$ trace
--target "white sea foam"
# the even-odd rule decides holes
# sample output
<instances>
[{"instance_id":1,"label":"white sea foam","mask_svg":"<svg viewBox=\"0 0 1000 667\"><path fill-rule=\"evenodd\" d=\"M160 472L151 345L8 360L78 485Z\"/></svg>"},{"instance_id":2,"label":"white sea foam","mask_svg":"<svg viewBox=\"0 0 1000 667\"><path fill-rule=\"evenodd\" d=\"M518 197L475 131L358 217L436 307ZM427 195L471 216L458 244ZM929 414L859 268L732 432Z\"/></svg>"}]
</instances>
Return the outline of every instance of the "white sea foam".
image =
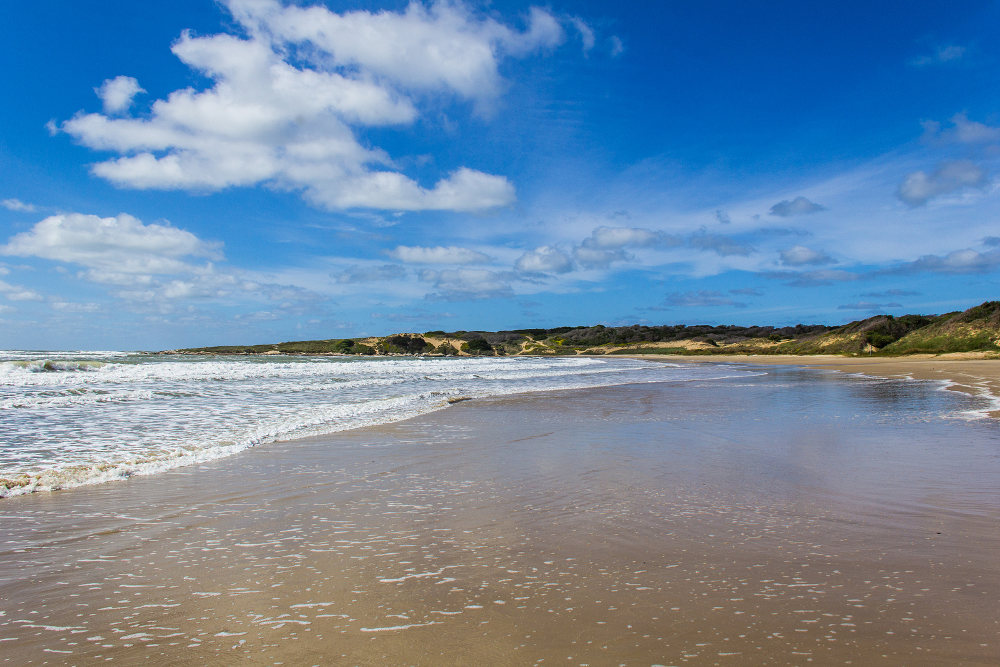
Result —
<instances>
[{"instance_id":1,"label":"white sea foam","mask_svg":"<svg viewBox=\"0 0 1000 667\"><path fill-rule=\"evenodd\" d=\"M0 497L119 480L219 458L263 443L397 421L447 406L447 398L488 396L659 381L712 380L756 374L733 367L679 365L627 359L557 358L474 358L230 357L155 356L120 352L48 352L0 351Z\"/></svg>"}]
</instances>

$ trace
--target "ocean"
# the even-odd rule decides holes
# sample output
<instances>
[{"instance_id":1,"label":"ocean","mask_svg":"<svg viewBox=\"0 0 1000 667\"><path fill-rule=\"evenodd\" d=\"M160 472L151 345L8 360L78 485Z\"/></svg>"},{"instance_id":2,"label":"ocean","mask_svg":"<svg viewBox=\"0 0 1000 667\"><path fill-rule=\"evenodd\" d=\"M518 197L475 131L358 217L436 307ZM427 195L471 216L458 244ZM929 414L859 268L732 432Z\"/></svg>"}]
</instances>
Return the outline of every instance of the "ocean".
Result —
<instances>
[{"instance_id":1,"label":"ocean","mask_svg":"<svg viewBox=\"0 0 1000 667\"><path fill-rule=\"evenodd\" d=\"M280 440L327 434L359 427L399 421L447 406L448 400L638 383L722 379L756 372L727 365L706 367L624 359L565 358L410 358L243 356L195 357L107 351L38 352L0 351L0 497L127 479L235 454L248 448Z\"/></svg>"}]
</instances>

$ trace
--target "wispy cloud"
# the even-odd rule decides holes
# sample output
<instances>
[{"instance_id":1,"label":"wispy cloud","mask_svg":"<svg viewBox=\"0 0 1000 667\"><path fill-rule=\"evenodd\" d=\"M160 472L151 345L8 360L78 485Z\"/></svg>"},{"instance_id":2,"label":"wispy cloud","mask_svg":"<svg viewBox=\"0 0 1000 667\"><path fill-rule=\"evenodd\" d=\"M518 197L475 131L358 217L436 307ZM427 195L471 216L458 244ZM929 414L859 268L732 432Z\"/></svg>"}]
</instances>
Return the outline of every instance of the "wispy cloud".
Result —
<instances>
[{"instance_id":1,"label":"wispy cloud","mask_svg":"<svg viewBox=\"0 0 1000 667\"><path fill-rule=\"evenodd\" d=\"M733 299L724 295L720 292L712 290L699 290L687 292L672 293L667 296L665 300L666 305L670 306L685 307L720 307L725 306L729 307L744 308L747 304Z\"/></svg>"},{"instance_id":2,"label":"wispy cloud","mask_svg":"<svg viewBox=\"0 0 1000 667\"><path fill-rule=\"evenodd\" d=\"M839 305L837 310L849 310L875 312L881 312L890 308L901 308L902 304L894 302L886 303L879 303L863 301L852 303Z\"/></svg>"},{"instance_id":3,"label":"wispy cloud","mask_svg":"<svg viewBox=\"0 0 1000 667\"><path fill-rule=\"evenodd\" d=\"M37 210L35 206L31 204L23 202L15 198L11 198L0 201L0 206L12 211L23 212L33 212Z\"/></svg>"},{"instance_id":4,"label":"wispy cloud","mask_svg":"<svg viewBox=\"0 0 1000 667\"><path fill-rule=\"evenodd\" d=\"M713 252L721 256L748 256L754 252L754 248L730 236L710 233L702 230L691 235L688 239L688 246L701 250Z\"/></svg>"},{"instance_id":5,"label":"wispy cloud","mask_svg":"<svg viewBox=\"0 0 1000 667\"><path fill-rule=\"evenodd\" d=\"M451 246L444 247L440 246L433 247L411 246L398 246L387 254L405 263L418 264L456 264L460 265L475 264L482 264L490 262L490 257L482 253L466 248Z\"/></svg>"},{"instance_id":6,"label":"wispy cloud","mask_svg":"<svg viewBox=\"0 0 1000 667\"><path fill-rule=\"evenodd\" d=\"M333 276L338 283L346 284L357 283L385 282L402 279L408 274L403 266L389 264L374 266L359 266L355 265L347 267Z\"/></svg>"},{"instance_id":7,"label":"wispy cloud","mask_svg":"<svg viewBox=\"0 0 1000 667\"><path fill-rule=\"evenodd\" d=\"M969 50L965 47L960 45L951 44L937 47L933 52L918 56L910 60L911 65L917 67L924 67L958 62L964 58Z\"/></svg>"},{"instance_id":8,"label":"wispy cloud","mask_svg":"<svg viewBox=\"0 0 1000 667\"><path fill-rule=\"evenodd\" d=\"M809 271L795 272L790 271L766 272L761 275L769 278L779 280L792 287L811 287L827 285L842 282L850 282L860 278L859 274L845 270L833 269L821 269Z\"/></svg>"}]
</instances>

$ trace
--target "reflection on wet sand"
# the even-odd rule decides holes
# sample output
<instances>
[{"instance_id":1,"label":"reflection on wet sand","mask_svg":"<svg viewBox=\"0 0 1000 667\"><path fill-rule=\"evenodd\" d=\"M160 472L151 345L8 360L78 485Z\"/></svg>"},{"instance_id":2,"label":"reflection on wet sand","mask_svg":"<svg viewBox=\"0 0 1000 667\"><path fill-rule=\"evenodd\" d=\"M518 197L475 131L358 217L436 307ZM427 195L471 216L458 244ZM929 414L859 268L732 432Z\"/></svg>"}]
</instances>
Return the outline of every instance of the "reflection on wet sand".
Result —
<instances>
[{"instance_id":1,"label":"reflection on wet sand","mask_svg":"<svg viewBox=\"0 0 1000 667\"><path fill-rule=\"evenodd\" d=\"M639 385L469 402L406 422L262 448L231 459L123 484L6 500L0 507L5 536L0 554L0 659L12 663L158 660L171 663L522 664L774 663L988 664L997 662L1000 526L1000 459L996 424L942 418L965 397L920 387L785 369L730 382Z\"/></svg>"}]
</instances>

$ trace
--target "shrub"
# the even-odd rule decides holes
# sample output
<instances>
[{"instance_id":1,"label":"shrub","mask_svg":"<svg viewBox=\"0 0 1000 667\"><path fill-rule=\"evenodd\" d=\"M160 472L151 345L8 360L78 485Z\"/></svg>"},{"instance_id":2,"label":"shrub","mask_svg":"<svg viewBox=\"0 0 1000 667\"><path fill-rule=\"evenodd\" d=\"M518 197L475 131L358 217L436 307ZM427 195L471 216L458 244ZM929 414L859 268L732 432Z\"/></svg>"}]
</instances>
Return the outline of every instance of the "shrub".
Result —
<instances>
[{"instance_id":1,"label":"shrub","mask_svg":"<svg viewBox=\"0 0 1000 667\"><path fill-rule=\"evenodd\" d=\"M408 354L419 354L432 348L432 346L419 336L411 336L396 335L388 337L384 341L384 347L387 353Z\"/></svg>"},{"instance_id":2,"label":"shrub","mask_svg":"<svg viewBox=\"0 0 1000 667\"><path fill-rule=\"evenodd\" d=\"M485 354L493 353L493 348L485 338L475 338L462 344L461 349L465 353L478 355Z\"/></svg>"}]
</instances>

